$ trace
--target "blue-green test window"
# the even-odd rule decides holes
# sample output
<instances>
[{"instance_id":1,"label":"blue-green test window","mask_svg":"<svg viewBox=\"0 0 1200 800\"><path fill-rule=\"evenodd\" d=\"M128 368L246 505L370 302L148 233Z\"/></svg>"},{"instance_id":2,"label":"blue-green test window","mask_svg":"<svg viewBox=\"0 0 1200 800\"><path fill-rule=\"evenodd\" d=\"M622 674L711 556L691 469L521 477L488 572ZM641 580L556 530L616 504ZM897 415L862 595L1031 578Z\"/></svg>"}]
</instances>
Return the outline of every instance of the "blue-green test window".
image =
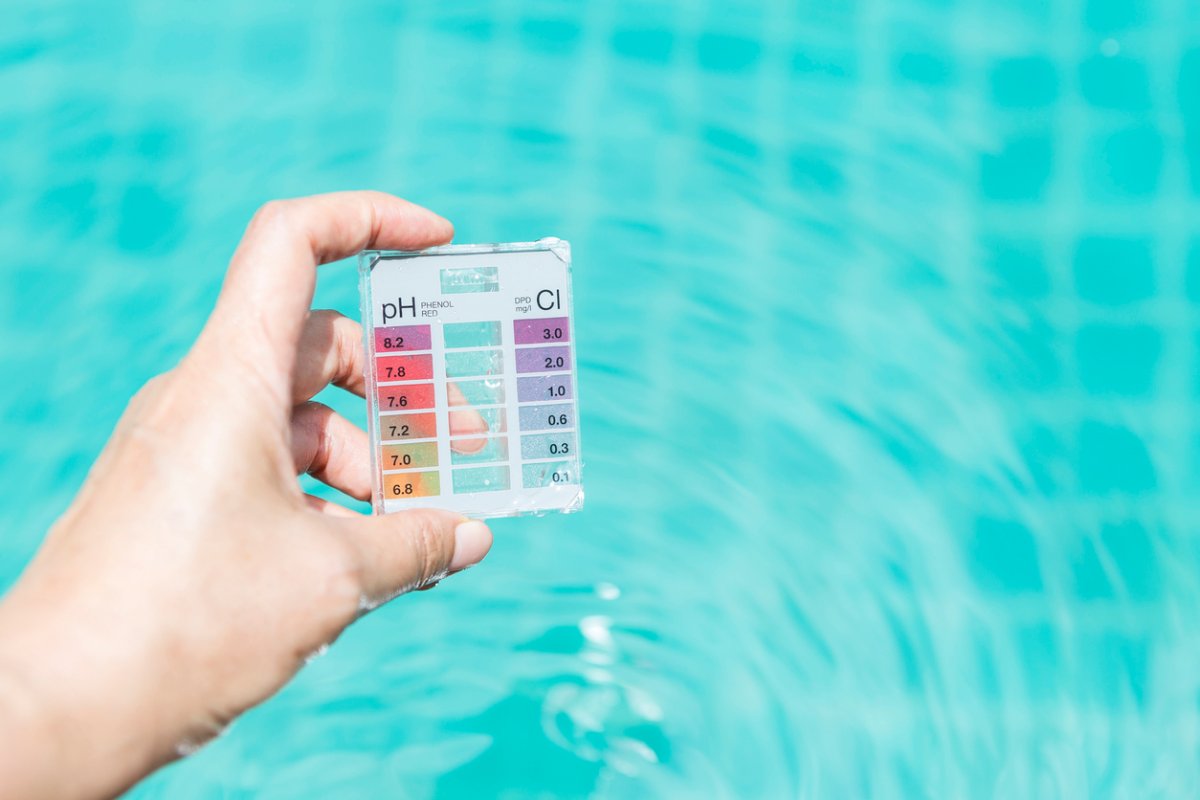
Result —
<instances>
[{"instance_id":1,"label":"blue-green test window","mask_svg":"<svg viewBox=\"0 0 1200 800\"><path fill-rule=\"evenodd\" d=\"M499 292L498 267L467 267L465 268L441 269L440 274L441 290L443 294L494 292Z\"/></svg>"}]
</instances>

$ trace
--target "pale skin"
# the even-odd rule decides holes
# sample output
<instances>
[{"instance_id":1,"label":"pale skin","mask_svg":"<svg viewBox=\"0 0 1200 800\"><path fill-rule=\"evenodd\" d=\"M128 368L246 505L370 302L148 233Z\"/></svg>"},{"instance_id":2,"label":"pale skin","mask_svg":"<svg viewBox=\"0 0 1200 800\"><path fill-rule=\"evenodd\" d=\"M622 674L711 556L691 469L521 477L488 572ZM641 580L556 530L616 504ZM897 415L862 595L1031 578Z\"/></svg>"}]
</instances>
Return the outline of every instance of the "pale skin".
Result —
<instances>
[{"instance_id":1,"label":"pale skin","mask_svg":"<svg viewBox=\"0 0 1200 800\"><path fill-rule=\"evenodd\" d=\"M218 303L195 345L177 367L151 381L132 401L73 504L53 527L31 564L0 604L0 786L5 797L86 798L111 796L220 732L235 717L280 689L312 654L370 608L479 562L493 540L487 525L450 512L422 511L371 517L303 493L295 476L306 472L359 500L369 497L371 482L367 438L358 427L310 398L329 383L362 394L363 356L359 324L332 312L310 312L317 266L367 248L418 249L450 241L452 224L431 212L380 192L350 192L268 203L256 214L233 257Z\"/></svg>"}]
</instances>

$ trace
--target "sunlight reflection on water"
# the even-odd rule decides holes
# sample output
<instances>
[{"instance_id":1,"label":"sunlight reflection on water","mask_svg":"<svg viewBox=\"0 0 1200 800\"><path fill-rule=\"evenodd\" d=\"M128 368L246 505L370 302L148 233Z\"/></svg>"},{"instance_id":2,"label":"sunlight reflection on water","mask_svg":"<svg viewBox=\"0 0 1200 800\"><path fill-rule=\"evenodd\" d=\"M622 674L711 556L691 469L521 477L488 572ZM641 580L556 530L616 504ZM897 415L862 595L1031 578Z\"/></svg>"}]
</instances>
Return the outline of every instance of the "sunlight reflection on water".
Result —
<instances>
[{"instance_id":1,"label":"sunlight reflection on water","mask_svg":"<svg viewBox=\"0 0 1200 800\"><path fill-rule=\"evenodd\" d=\"M196 756L148 780L132 796L646 797L1177 796L1196 784L1197 488L1194 304L1200 301L1200 245L1192 233L1200 188L1200 51L1197 12L1181 4L930 2L316 4L300 18L289 5L18 4L0 36L0 239L7 254L0 303L0 362L15 379L2 394L3 476L15 499L0 510L0 586L10 583L79 484L128 397L147 377L174 364L201 326L244 221L266 198L369 185L406 195L453 218L462 242L564 237L573 241L587 506L581 515L497 522L497 548L484 566L365 618L283 692ZM316 303L357 314L354 266L324 269ZM328 402L361 422L361 402L331 393Z\"/></svg>"}]
</instances>

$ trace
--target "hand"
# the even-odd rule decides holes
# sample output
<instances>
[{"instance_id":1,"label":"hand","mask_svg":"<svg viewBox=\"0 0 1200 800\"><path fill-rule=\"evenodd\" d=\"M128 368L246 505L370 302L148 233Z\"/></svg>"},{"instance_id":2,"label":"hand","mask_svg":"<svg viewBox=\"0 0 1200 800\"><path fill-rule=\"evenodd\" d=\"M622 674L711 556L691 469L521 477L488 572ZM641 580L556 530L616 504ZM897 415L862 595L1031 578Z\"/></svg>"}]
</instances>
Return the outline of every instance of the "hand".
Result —
<instances>
[{"instance_id":1,"label":"hand","mask_svg":"<svg viewBox=\"0 0 1200 800\"><path fill-rule=\"evenodd\" d=\"M235 716L278 690L311 655L369 608L476 563L490 549L491 533L483 523L432 509L372 518L302 493L295 475L305 471L358 499L370 497L369 445L363 432L327 407L307 401L330 382L362 395L364 353L358 324L332 312L310 312L317 265L369 248L419 249L451 240L451 223L426 210L387 195L364 191L269 203L256 214L231 262L217 306L192 350L174 370L154 379L134 398L76 500L54 527L33 562L0 607L0 783L6 796L89 797L116 794L155 768L214 736Z\"/></svg>"}]
</instances>

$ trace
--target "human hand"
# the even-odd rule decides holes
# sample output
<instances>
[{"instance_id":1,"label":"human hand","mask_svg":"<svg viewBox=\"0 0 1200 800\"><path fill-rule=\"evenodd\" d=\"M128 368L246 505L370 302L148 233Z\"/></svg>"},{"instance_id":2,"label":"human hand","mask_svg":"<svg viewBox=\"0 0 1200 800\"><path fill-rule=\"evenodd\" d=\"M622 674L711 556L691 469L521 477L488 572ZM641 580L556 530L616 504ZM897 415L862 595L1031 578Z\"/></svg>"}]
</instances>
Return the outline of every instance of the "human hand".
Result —
<instances>
[{"instance_id":1,"label":"human hand","mask_svg":"<svg viewBox=\"0 0 1200 800\"><path fill-rule=\"evenodd\" d=\"M310 312L317 265L369 248L419 249L451 240L452 225L433 213L386 194L355 192L268 203L254 217L231 262L217 306L193 348L175 369L152 380L133 400L73 504L56 524L29 568L0 606L0 788L17 796L89 797L116 794L153 769L217 734L233 717L277 691L310 656L370 607L480 561L492 544L489 528L454 513L428 510L372 518L302 493L295 475L304 471L360 500L370 496L369 446L364 432L311 397L329 383L363 393L363 340L357 323L331 312Z\"/></svg>"}]
</instances>

